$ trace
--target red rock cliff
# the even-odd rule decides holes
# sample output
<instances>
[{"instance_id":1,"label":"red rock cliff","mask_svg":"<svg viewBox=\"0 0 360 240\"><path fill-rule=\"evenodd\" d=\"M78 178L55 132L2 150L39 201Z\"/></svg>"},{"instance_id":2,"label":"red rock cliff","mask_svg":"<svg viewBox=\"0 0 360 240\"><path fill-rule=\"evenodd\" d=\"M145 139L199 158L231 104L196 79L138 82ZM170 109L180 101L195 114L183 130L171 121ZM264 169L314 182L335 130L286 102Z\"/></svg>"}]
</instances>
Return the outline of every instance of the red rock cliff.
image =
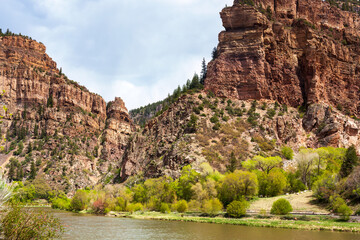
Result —
<instances>
[{"instance_id":1,"label":"red rock cliff","mask_svg":"<svg viewBox=\"0 0 360 240\"><path fill-rule=\"evenodd\" d=\"M45 45L21 36L6 36L0 38L0 90L4 90L4 94L0 98L0 104L9 107L6 114L2 109L0 113L4 116L0 132L7 135L7 143L2 143L5 149L0 155L0 166L7 166L14 150L9 146L22 140L28 152L19 154L15 161L23 162L21 166L27 178L29 170L30 158L35 159L40 163L37 172L43 174L50 184L70 193L77 189L102 182L115 175L116 167L119 165L130 134L134 129L133 124L123 101L118 97L106 107L106 103L102 97L89 91L84 87L69 79L56 67L56 63L46 54ZM28 160L24 161L24 157Z\"/></svg>"},{"instance_id":2,"label":"red rock cliff","mask_svg":"<svg viewBox=\"0 0 360 240\"><path fill-rule=\"evenodd\" d=\"M302 1L292 0L271 1L265 0L255 0L255 7L236 3L231 7L224 8L220 14L226 31L221 32L219 36L218 57L209 63L207 77L205 83L205 88L214 92L217 96L241 99L271 99L296 107L303 104L323 103L335 106L341 106L344 110L360 116L360 99L358 93L360 89L360 47L360 19L357 14L343 11L320 0L306 0Z\"/></svg>"}]
</instances>

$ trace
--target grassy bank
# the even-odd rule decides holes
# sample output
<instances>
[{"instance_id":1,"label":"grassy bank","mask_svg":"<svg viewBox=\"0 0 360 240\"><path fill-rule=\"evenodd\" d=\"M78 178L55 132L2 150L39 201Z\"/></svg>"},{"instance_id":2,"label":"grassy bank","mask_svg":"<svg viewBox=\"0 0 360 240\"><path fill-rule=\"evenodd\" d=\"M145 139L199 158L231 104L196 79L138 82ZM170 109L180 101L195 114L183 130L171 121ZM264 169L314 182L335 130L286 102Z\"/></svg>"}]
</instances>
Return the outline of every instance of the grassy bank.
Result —
<instances>
[{"instance_id":1,"label":"grassy bank","mask_svg":"<svg viewBox=\"0 0 360 240\"><path fill-rule=\"evenodd\" d=\"M119 216L132 218L137 219L162 220L191 222L208 223L227 224L248 226L257 227L285 228L290 229L313 230L325 230L329 231L352 232L360 233L360 224L351 222L341 222L334 219L329 219L326 217L318 216L310 217L309 221L295 220L283 220L278 217L274 217L265 219L261 219L254 217L247 217L239 219L228 218L220 217L205 217L195 216L184 214L175 213L163 214L156 212L137 212L137 213L118 215Z\"/></svg>"}]
</instances>

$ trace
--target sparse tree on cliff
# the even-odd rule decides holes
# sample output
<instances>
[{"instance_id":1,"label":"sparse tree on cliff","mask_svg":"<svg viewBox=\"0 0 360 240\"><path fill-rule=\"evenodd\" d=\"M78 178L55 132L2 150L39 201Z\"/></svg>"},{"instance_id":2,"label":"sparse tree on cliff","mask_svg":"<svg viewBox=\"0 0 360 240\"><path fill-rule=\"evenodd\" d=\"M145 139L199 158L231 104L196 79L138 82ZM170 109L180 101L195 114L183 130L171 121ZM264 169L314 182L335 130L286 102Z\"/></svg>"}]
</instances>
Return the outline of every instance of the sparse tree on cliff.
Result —
<instances>
[{"instance_id":1,"label":"sparse tree on cliff","mask_svg":"<svg viewBox=\"0 0 360 240\"><path fill-rule=\"evenodd\" d=\"M47 102L47 107L48 107L52 108L53 106L53 98L52 94L50 94L48 99Z\"/></svg>"},{"instance_id":2,"label":"sparse tree on cliff","mask_svg":"<svg viewBox=\"0 0 360 240\"><path fill-rule=\"evenodd\" d=\"M34 161L32 161L31 164L30 174L29 179L35 179L36 175L36 170Z\"/></svg>"},{"instance_id":3,"label":"sparse tree on cliff","mask_svg":"<svg viewBox=\"0 0 360 240\"><path fill-rule=\"evenodd\" d=\"M212 53L212 60L215 60L218 56L218 51L216 47L214 47Z\"/></svg>"},{"instance_id":4,"label":"sparse tree on cliff","mask_svg":"<svg viewBox=\"0 0 360 240\"><path fill-rule=\"evenodd\" d=\"M202 63L202 67L200 80L200 84L204 85L204 81L206 77L207 73L207 67L206 63L205 58L203 58Z\"/></svg>"}]
</instances>

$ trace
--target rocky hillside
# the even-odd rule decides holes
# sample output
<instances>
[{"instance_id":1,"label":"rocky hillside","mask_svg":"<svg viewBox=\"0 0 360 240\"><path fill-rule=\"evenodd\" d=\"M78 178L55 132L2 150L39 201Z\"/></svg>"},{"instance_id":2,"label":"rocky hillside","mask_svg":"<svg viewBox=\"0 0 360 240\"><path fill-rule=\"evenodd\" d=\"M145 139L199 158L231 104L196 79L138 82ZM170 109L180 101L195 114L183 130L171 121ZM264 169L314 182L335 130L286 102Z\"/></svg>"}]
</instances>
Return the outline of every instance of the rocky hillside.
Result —
<instances>
[{"instance_id":1,"label":"rocky hillside","mask_svg":"<svg viewBox=\"0 0 360 240\"><path fill-rule=\"evenodd\" d=\"M125 181L129 176L140 175L144 177L154 177L166 174L177 178L183 165L191 164L195 167L204 162L208 162L216 169L221 172L226 172L229 167L240 167L240 162L257 154L268 156L281 155L280 151L283 146L289 146L296 151L301 147L317 148L323 146L348 147L354 144L359 147L359 122L344 115L338 110L325 105L315 104L309 106L306 112L290 106L269 100L243 100L219 98L203 92L183 95L180 99L161 115L148 122L144 129L134 134L125 153L122 165L121 179ZM230 163L232 152L237 162Z\"/></svg>"},{"instance_id":2,"label":"rocky hillside","mask_svg":"<svg viewBox=\"0 0 360 240\"><path fill-rule=\"evenodd\" d=\"M302 1L294 0L276 1L260 0L248 1L236 0L233 6L224 8L220 13L225 30L219 34L218 57L208 65L208 70L205 88L214 92L217 96L235 98L242 100L251 99L269 99L295 107L317 103L322 103L336 107L344 113L360 117L360 100L359 96L360 86L360 47L360 19L357 13L345 11L322 0L306 0Z\"/></svg>"},{"instance_id":3,"label":"rocky hillside","mask_svg":"<svg viewBox=\"0 0 360 240\"><path fill-rule=\"evenodd\" d=\"M7 141L3 145L4 149L1 158L1 164L8 172L12 168L14 172L12 178L19 180L29 177L31 163L36 162L36 174L42 174L54 185L60 186L63 190L69 191L97 183L113 176L112 168L118 165L130 134L135 129L123 102L119 97L107 105L102 97L89 91L84 87L69 79L56 67L56 63L45 53L45 45L21 36L1 36L0 41L0 88L4 91L1 97L1 103L8 108L1 113L4 117L0 132L6 136Z\"/></svg>"},{"instance_id":4,"label":"rocky hillside","mask_svg":"<svg viewBox=\"0 0 360 240\"><path fill-rule=\"evenodd\" d=\"M2 104L7 107L1 112L4 116L1 132L6 138L0 158L0 163L11 180L23 180L42 175L52 186L71 194L77 189L102 183L137 181L137 177L156 177L165 174L177 178L183 165L192 164L195 169L203 162L208 162L217 170L221 172L240 167L240 162L257 154L268 156L281 155L280 150L285 145L297 150L301 147L317 148L323 146L346 147L353 145L360 149L359 96L360 18L352 12L344 11L321 0L285 1L248 0L235 2L233 6L224 8L220 14L225 28L220 34L216 57L209 65L204 90L195 76L187 89L178 89L166 101L166 107L162 108L159 116L153 117L160 104L133 111L132 115L139 124L151 118L143 127L135 127L122 100L118 98L108 104L99 96L67 78L46 53L43 44L21 36L0 36L0 83L4 93L1 97Z\"/></svg>"}]
</instances>

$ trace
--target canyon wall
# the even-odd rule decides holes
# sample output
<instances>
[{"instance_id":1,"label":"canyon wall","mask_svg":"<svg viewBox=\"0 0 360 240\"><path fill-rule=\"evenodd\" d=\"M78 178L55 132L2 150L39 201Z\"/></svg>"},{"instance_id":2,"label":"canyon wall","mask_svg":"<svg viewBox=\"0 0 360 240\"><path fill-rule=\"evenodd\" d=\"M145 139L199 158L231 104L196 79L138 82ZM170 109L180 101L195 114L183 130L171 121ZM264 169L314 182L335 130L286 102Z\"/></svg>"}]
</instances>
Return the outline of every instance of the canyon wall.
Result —
<instances>
[{"instance_id":1,"label":"canyon wall","mask_svg":"<svg viewBox=\"0 0 360 240\"><path fill-rule=\"evenodd\" d=\"M306 0L302 1L292 0L278 1L256 0L254 6L240 4L236 0L233 6L224 8L220 13L225 30L219 34L218 57L209 63L207 77L205 83L205 88L214 92L217 96L241 99L271 99L295 107L317 103L323 103L341 109L349 115L359 116L360 112L359 98L360 82L360 20L357 13L343 11L321 0Z\"/></svg>"}]
</instances>

